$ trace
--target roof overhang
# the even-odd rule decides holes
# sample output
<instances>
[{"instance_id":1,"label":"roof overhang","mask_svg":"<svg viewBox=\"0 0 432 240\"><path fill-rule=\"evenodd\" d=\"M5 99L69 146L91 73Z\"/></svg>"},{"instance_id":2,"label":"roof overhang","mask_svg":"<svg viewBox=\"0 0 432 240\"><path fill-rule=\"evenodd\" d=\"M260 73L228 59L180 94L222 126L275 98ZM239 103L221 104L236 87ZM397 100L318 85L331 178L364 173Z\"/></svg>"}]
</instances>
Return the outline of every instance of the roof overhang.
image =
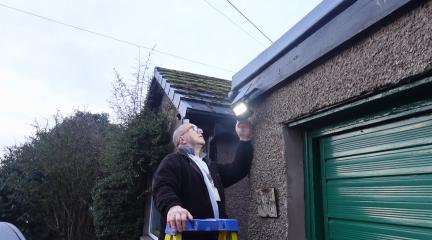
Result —
<instances>
[{"instance_id":1,"label":"roof overhang","mask_svg":"<svg viewBox=\"0 0 432 240\"><path fill-rule=\"evenodd\" d=\"M329 1L323 1L277 41L254 59L233 76L232 86L233 104L243 100L253 101L254 99L270 90L280 83L291 79L302 70L316 61L329 54L329 53L360 34L397 10L414 1L406 0L393 0L389 1L381 0L374 1L370 0L333 0Z\"/></svg>"},{"instance_id":2,"label":"roof overhang","mask_svg":"<svg viewBox=\"0 0 432 240\"><path fill-rule=\"evenodd\" d=\"M233 113L229 104L223 104L211 103L204 101L200 101L196 99L188 97L182 90L178 90L171 85L155 68L154 73L154 78L159 84L180 115L182 119L186 118L190 118L189 114L200 113L201 115L206 114L210 116L228 117L233 118Z\"/></svg>"}]
</instances>

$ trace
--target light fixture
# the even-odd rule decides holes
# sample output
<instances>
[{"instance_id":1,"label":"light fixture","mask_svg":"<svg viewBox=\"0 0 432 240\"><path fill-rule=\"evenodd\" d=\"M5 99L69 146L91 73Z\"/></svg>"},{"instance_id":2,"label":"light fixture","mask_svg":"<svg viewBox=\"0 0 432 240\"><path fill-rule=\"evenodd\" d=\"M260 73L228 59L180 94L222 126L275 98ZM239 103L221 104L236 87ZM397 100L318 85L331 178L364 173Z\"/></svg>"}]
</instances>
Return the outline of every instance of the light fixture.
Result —
<instances>
[{"instance_id":1,"label":"light fixture","mask_svg":"<svg viewBox=\"0 0 432 240\"><path fill-rule=\"evenodd\" d=\"M239 116L245 113L248 109L247 105L243 102L241 102L237 104L233 107L234 114L237 116Z\"/></svg>"},{"instance_id":2,"label":"light fixture","mask_svg":"<svg viewBox=\"0 0 432 240\"><path fill-rule=\"evenodd\" d=\"M232 106L233 111L237 119L242 120L244 120L248 118L252 115L252 111L249 108L246 102L242 101L240 101Z\"/></svg>"}]
</instances>

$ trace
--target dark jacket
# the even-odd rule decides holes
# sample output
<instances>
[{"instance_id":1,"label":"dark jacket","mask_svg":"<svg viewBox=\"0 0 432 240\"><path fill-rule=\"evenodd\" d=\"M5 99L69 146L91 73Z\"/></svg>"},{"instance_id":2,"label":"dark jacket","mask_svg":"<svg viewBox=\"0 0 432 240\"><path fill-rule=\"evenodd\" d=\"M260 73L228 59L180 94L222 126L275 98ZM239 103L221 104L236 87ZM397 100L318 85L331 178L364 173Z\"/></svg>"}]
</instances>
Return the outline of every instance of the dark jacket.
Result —
<instances>
[{"instance_id":1,"label":"dark jacket","mask_svg":"<svg viewBox=\"0 0 432 240\"><path fill-rule=\"evenodd\" d=\"M197 165L182 151L177 152L167 155L161 162L154 176L152 189L154 202L161 215L161 236L158 237L162 239L166 223L166 217L169 209L175 205L179 205L188 210L195 219L215 218L213 212L208 191L201 172ZM241 141L238 146L234 161L228 164L222 164L205 159L208 166L215 185L219 192L221 199L219 203L219 212L220 218L226 218L224 188L231 186L246 176L249 171L253 155L253 150L250 141L244 142Z\"/></svg>"}]
</instances>

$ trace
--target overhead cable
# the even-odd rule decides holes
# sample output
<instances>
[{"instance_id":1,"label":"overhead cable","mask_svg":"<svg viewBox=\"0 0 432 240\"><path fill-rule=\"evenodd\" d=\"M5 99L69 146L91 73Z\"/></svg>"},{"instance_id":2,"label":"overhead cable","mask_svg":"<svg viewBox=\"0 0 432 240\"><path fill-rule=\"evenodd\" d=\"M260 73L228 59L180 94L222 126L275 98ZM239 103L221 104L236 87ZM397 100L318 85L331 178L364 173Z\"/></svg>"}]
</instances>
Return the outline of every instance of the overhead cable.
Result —
<instances>
[{"instance_id":1,"label":"overhead cable","mask_svg":"<svg viewBox=\"0 0 432 240\"><path fill-rule=\"evenodd\" d=\"M233 73L234 71L224 68L188 58L167 52L159 50L143 45L135 43L134 42L122 39L106 34L99 32L94 31L81 27L80 27L50 18L28 11L17 8L0 3L0 7L8 8L9 9L28 15L54 23L85 32L104 38L119 42L125 44L139 48L145 49L151 51L164 55L179 59L193 63L212 68L224 71Z\"/></svg>"},{"instance_id":2,"label":"overhead cable","mask_svg":"<svg viewBox=\"0 0 432 240\"><path fill-rule=\"evenodd\" d=\"M234 25L239 28L242 32L246 34L251 38L261 45L261 46L266 47L268 47L260 41L251 34L244 29L243 27L238 24L224 13L209 2L210 1L204 0L205 2L206 3L212 8L227 19L228 20Z\"/></svg>"},{"instance_id":3,"label":"overhead cable","mask_svg":"<svg viewBox=\"0 0 432 240\"><path fill-rule=\"evenodd\" d=\"M259 28L248 18L229 0L226 0L231 6L247 20L252 26L256 29L268 40L272 43L274 42Z\"/></svg>"}]
</instances>

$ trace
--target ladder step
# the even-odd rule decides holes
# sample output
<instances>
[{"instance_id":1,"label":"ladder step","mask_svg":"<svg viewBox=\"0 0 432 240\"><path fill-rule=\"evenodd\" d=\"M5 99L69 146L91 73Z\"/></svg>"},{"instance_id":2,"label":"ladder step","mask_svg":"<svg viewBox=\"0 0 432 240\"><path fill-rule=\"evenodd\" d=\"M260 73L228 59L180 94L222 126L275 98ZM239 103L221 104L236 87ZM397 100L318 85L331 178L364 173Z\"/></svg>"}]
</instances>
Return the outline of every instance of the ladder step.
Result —
<instances>
[{"instance_id":1,"label":"ladder step","mask_svg":"<svg viewBox=\"0 0 432 240\"><path fill-rule=\"evenodd\" d=\"M195 219L186 222L186 232L238 232L239 228L238 227L238 221L234 219ZM176 233L172 231L170 227L168 225L165 230L165 234L175 235Z\"/></svg>"},{"instance_id":2,"label":"ladder step","mask_svg":"<svg viewBox=\"0 0 432 240\"><path fill-rule=\"evenodd\" d=\"M234 219L195 219L186 222L186 230L183 232L219 232L218 236L218 240L238 240L238 232L239 230L238 225L238 221ZM165 240L182 240L182 234L180 233L173 232L170 227L167 226L165 230Z\"/></svg>"}]
</instances>

